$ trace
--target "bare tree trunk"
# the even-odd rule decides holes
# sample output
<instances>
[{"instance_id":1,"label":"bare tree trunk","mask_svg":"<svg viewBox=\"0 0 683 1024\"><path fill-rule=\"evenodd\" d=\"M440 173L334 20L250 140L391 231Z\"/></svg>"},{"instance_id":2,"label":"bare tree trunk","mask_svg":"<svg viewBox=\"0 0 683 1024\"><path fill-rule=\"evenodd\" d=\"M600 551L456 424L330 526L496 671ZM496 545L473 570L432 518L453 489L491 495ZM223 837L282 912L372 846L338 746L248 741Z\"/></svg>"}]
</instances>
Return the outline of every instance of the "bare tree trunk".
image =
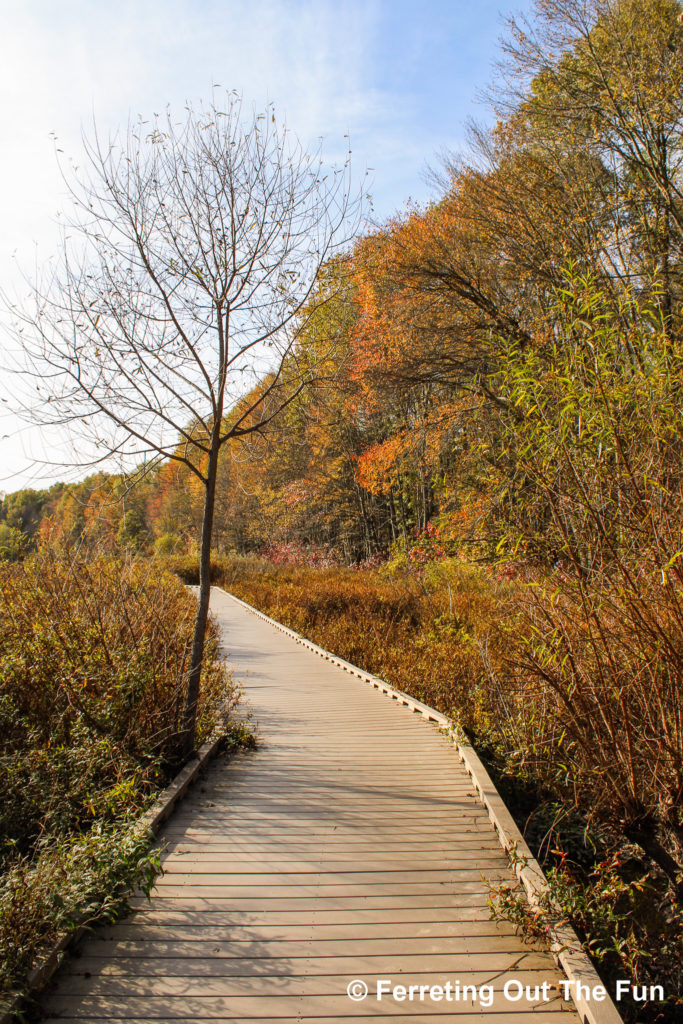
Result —
<instances>
[{"instance_id":1,"label":"bare tree trunk","mask_svg":"<svg viewBox=\"0 0 683 1024\"><path fill-rule=\"evenodd\" d=\"M218 440L214 438L210 452L205 491L199 570L199 600L193 638L190 667L183 716L182 739L182 758L186 759L190 756L194 748L196 725L196 713L199 696L205 639L208 619L211 579L211 548L215 503L219 448Z\"/></svg>"},{"instance_id":2,"label":"bare tree trunk","mask_svg":"<svg viewBox=\"0 0 683 1024\"><path fill-rule=\"evenodd\" d=\"M180 123L169 109L142 140L137 122L119 141L85 140L87 169L68 183L74 203L64 241L63 264L32 286L33 297L24 311L0 294L19 344L17 365L40 383L38 405L24 408L33 425L72 424L82 430L83 463L100 467L108 455L138 468L140 477L167 460L186 467L204 486L198 606L179 734L180 753L189 756L193 750L210 595L211 549L220 447L228 440L260 432L308 386L328 359L308 332L317 312L335 297L336 285L320 282L320 270L354 237L361 218L361 204L350 197L349 162L328 177L319 155L309 156L287 129L278 126L272 107L246 123L239 98L231 94L197 114L189 107Z\"/></svg>"}]
</instances>

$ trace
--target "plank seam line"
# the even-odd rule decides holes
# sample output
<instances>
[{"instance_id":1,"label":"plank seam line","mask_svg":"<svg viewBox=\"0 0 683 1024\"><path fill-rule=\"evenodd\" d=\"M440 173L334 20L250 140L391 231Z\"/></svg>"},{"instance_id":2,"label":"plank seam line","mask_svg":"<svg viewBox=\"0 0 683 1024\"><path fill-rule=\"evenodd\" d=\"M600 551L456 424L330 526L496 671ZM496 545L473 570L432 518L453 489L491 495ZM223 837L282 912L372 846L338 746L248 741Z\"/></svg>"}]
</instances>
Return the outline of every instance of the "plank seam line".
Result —
<instances>
[{"instance_id":1,"label":"plank seam line","mask_svg":"<svg viewBox=\"0 0 683 1024\"><path fill-rule=\"evenodd\" d=\"M446 733L468 773L496 831L502 848L511 860L511 866L524 887L531 908L538 911L551 897L550 888L541 867L531 852L522 834L475 750L463 737L456 723L440 712L394 687L384 680L365 671L324 649L222 588L215 585L211 588L219 591L247 610L325 660L329 661L422 716L426 721L435 723ZM572 1000L584 1024L625 1024L609 994L599 1003L577 994L580 985L592 991L603 983L573 928L568 922L561 921L549 928L549 947L556 961L560 963L567 977L571 982Z\"/></svg>"}]
</instances>

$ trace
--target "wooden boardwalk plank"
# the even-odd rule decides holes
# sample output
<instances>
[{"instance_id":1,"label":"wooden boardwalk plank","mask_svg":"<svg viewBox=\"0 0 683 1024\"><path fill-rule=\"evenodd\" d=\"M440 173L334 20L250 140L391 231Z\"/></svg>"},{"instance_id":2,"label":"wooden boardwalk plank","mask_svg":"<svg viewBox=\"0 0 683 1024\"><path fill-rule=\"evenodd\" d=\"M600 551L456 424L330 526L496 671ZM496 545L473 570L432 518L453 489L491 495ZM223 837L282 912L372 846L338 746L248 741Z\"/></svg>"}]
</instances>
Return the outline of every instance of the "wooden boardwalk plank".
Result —
<instances>
[{"instance_id":1,"label":"wooden boardwalk plank","mask_svg":"<svg viewBox=\"0 0 683 1024\"><path fill-rule=\"evenodd\" d=\"M43 1007L49 1018L64 1021L126 1021L133 1024L162 1021L262 1022L325 1024L387 1016L394 1022L481 1021L485 1014L506 1024L576 1024L579 1015L559 997L560 974L548 952L523 943L510 925L489 920L488 881L514 880L490 822L449 742L422 718L329 661L320 658L219 591L212 592L212 609L222 629L224 650L258 722L259 747L227 763L219 759L165 827L167 855L151 901L133 898L134 915L119 924L98 929L59 973ZM474 997L451 1000L375 998L377 980L390 978L394 984L491 986L491 1006ZM346 993L347 983L362 977L371 988L367 1001L353 1002ZM503 988L510 979L531 987L518 1002L507 997ZM544 998L533 990L547 984Z\"/></svg>"}]
</instances>

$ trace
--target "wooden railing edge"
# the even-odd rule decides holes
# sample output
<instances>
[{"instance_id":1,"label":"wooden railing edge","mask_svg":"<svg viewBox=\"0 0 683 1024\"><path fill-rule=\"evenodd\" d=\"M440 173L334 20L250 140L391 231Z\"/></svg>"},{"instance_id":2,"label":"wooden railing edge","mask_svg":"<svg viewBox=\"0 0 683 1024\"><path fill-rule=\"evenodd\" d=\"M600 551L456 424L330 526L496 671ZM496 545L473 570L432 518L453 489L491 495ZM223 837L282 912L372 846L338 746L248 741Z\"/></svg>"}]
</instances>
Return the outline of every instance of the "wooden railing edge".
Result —
<instances>
[{"instance_id":1,"label":"wooden railing edge","mask_svg":"<svg viewBox=\"0 0 683 1024\"><path fill-rule=\"evenodd\" d=\"M220 591L250 612L258 616L322 658L337 665L446 731L471 779L497 833L501 845L510 858L513 869L524 886L530 906L537 911L552 904L551 890L542 869L529 848L522 834L475 750L464 738L456 723L440 712L382 680L322 648L221 587L215 585L211 588ZM551 952L571 983L570 995L584 1024L625 1024L608 992L602 1000L589 999L583 994L604 987L598 974L573 927L568 922L550 925L548 935Z\"/></svg>"}]
</instances>

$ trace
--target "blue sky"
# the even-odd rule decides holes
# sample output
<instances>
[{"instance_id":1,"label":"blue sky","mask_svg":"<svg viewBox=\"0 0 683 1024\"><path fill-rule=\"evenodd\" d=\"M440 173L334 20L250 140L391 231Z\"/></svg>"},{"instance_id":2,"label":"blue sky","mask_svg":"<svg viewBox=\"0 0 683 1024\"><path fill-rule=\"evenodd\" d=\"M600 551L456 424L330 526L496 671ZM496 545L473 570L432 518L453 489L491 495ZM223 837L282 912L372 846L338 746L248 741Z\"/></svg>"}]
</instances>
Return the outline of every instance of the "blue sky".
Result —
<instances>
[{"instance_id":1,"label":"blue sky","mask_svg":"<svg viewBox=\"0 0 683 1024\"><path fill-rule=\"evenodd\" d=\"M0 166L0 283L14 292L18 285L17 262L28 268L46 259L58 244L54 216L63 203L63 188L56 165L54 132L64 153L78 160L81 132L95 120L103 133L125 124L129 117L208 98L213 84L242 93L248 106L272 101L289 126L305 143L323 135L324 149L331 159L342 156L345 134L350 134L355 168L359 176L369 167L376 218L386 218L410 198L424 203L432 195L424 179L427 165L436 163L439 150L463 148L468 118L487 119L487 109L477 102L477 94L493 77L505 15L530 9L530 0L507 5L504 0L422 0L183 0L0 0L0 127L4 154ZM26 466L32 455L43 456L43 441L3 420L0 429L0 465L0 490L11 491L37 478ZM60 473L47 472L44 479L56 479Z\"/></svg>"}]
</instances>

